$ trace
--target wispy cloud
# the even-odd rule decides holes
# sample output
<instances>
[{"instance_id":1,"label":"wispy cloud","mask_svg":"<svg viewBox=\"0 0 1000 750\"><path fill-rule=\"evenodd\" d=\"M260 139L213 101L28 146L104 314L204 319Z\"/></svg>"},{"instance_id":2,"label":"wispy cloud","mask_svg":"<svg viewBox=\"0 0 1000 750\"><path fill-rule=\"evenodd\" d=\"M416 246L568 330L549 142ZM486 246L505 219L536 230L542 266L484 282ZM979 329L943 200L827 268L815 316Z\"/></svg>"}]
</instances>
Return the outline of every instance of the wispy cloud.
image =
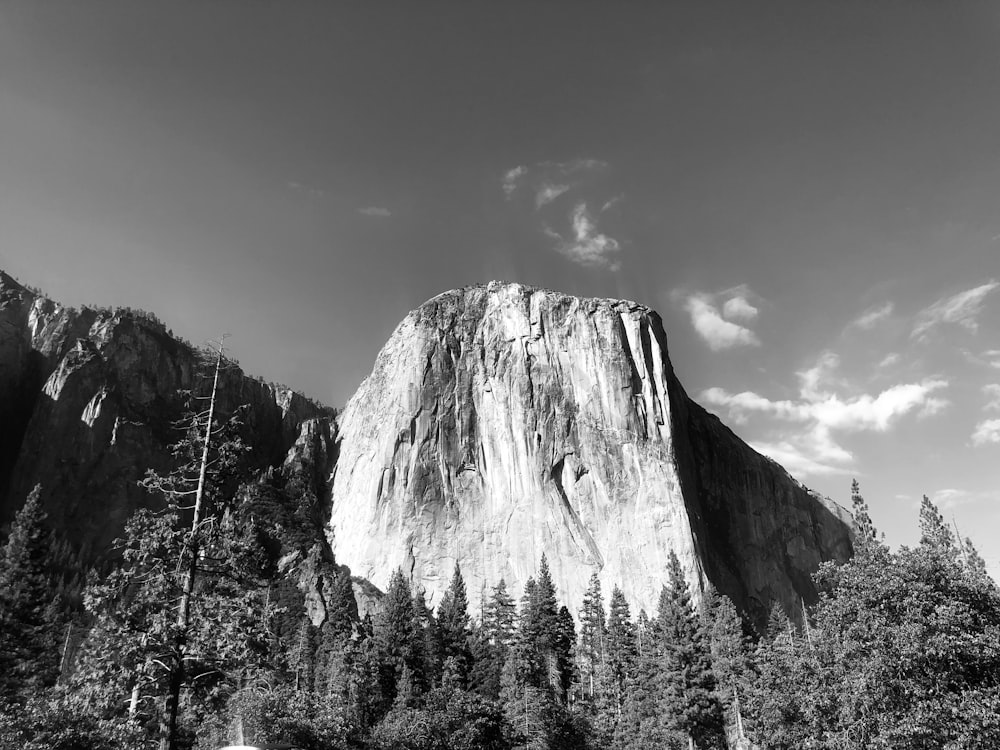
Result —
<instances>
[{"instance_id":1,"label":"wispy cloud","mask_svg":"<svg viewBox=\"0 0 1000 750\"><path fill-rule=\"evenodd\" d=\"M550 203L565 193L570 190L570 186L565 184L554 184L544 183L536 190L535 200L536 210Z\"/></svg>"},{"instance_id":2,"label":"wispy cloud","mask_svg":"<svg viewBox=\"0 0 1000 750\"><path fill-rule=\"evenodd\" d=\"M288 181L286 185L288 189L296 192L303 193L314 198L322 198L326 196L326 191L312 186L306 185L296 181Z\"/></svg>"},{"instance_id":3,"label":"wispy cloud","mask_svg":"<svg viewBox=\"0 0 1000 750\"><path fill-rule=\"evenodd\" d=\"M605 211L622 200L621 194L610 198L606 177L608 162L593 158L579 158L563 162L545 161L530 165L520 165L506 171L501 180L501 188L508 200L518 199L514 204L524 209L532 204L531 215L541 232L553 241L553 249L572 261L581 265L617 271L621 266L620 254L624 243L604 225L614 221L613 215L603 216ZM601 210L595 213L590 206L601 206Z\"/></svg>"},{"instance_id":4,"label":"wispy cloud","mask_svg":"<svg viewBox=\"0 0 1000 750\"><path fill-rule=\"evenodd\" d=\"M934 326L946 323L959 325L972 332L976 332L978 328L978 319L987 296L1000 286L1000 282L991 279L989 282L973 288L939 300L917 314L911 335L911 339L923 339Z\"/></svg>"},{"instance_id":5,"label":"wispy cloud","mask_svg":"<svg viewBox=\"0 0 1000 750\"><path fill-rule=\"evenodd\" d=\"M995 491L972 491L956 488L945 488L933 492L929 497L941 511L952 510L961 505L966 505L986 501L992 502L997 500L1000 494Z\"/></svg>"},{"instance_id":6,"label":"wispy cloud","mask_svg":"<svg viewBox=\"0 0 1000 750\"><path fill-rule=\"evenodd\" d=\"M710 406L725 408L729 418L738 423L746 423L751 415L767 416L778 422L776 439L751 443L757 450L772 457L791 471L806 474L833 474L850 472L853 456L835 437L836 432L886 432L908 413L923 417L939 413L948 403L936 394L949 385L944 379L926 379L919 382L894 385L876 394L841 396L833 390L843 384L836 376L840 358L829 351L820 356L815 366L797 373L800 383L798 399L773 400L751 391L731 393L721 388L711 388L701 393L701 400Z\"/></svg>"},{"instance_id":7,"label":"wispy cloud","mask_svg":"<svg viewBox=\"0 0 1000 750\"><path fill-rule=\"evenodd\" d=\"M892 302L886 302L884 304L870 308L863 313L849 324L849 328L853 327L865 330L871 330L882 321L889 317L894 312L894 306Z\"/></svg>"},{"instance_id":8,"label":"wispy cloud","mask_svg":"<svg viewBox=\"0 0 1000 750\"><path fill-rule=\"evenodd\" d=\"M1000 384L988 384L982 387L982 391L987 398L987 402L984 407L984 410L989 411L1000 411Z\"/></svg>"},{"instance_id":9,"label":"wispy cloud","mask_svg":"<svg viewBox=\"0 0 1000 750\"><path fill-rule=\"evenodd\" d=\"M392 215L389 209L384 207L372 206L357 208L358 213L371 217L386 218Z\"/></svg>"},{"instance_id":10,"label":"wispy cloud","mask_svg":"<svg viewBox=\"0 0 1000 750\"><path fill-rule=\"evenodd\" d=\"M750 297L756 297L745 284L717 293L706 293L702 292L686 293L676 289L672 295L676 299L682 299L684 308L690 316L692 324L698 334L714 352L742 346L759 346L761 342L754 331L742 323L748 323L756 319L759 312L758 307L750 302Z\"/></svg>"},{"instance_id":11,"label":"wispy cloud","mask_svg":"<svg viewBox=\"0 0 1000 750\"><path fill-rule=\"evenodd\" d=\"M520 165L507 170L504 174L501 181L501 187L507 199L510 199L518 188L522 178L527 174L528 170L526 166Z\"/></svg>"},{"instance_id":12,"label":"wispy cloud","mask_svg":"<svg viewBox=\"0 0 1000 750\"><path fill-rule=\"evenodd\" d=\"M978 422L971 436L971 441L974 446L982 446L990 444L1000 444L1000 419L989 419Z\"/></svg>"},{"instance_id":13,"label":"wispy cloud","mask_svg":"<svg viewBox=\"0 0 1000 750\"><path fill-rule=\"evenodd\" d=\"M618 240L599 231L597 225L589 212L585 203L579 203L573 209L570 216L572 233L569 238L565 238L557 232L548 227L545 228L546 234L557 241L556 250L575 262L585 266L606 267L614 272L620 269L620 263L615 257L621 250L621 245Z\"/></svg>"}]
</instances>

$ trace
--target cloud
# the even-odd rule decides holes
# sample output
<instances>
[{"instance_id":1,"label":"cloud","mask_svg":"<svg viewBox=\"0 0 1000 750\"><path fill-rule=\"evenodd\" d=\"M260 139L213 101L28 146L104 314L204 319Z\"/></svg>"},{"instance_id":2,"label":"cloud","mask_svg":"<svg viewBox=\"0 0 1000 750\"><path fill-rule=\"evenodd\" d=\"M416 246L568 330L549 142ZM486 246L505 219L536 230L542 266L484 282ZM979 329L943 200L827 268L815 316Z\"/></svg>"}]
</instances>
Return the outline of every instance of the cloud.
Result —
<instances>
[{"instance_id":1,"label":"cloud","mask_svg":"<svg viewBox=\"0 0 1000 750\"><path fill-rule=\"evenodd\" d=\"M596 223L588 211L585 203L579 203L573 209L570 215L572 236L568 239L546 226L544 230L546 234L556 240L556 250L575 262L585 266L606 267L613 271L619 270L620 264L613 256L622 250L619 241L599 231Z\"/></svg>"},{"instance_id":2,"label":"cloud","mask_svg":"<svg viewBox=\"0 0 1000 750\"><path fill-rule=\"evenodd\" d=\"M989 419L979 422L976 426L971 437L972 444L975 446L981 446L991 444L1000 444L1000 419Z\"/></svg>"},{"instance_id":3,"label":"cloud","mask_svg":"<svg viewBox=\"0 0 1000 750\"><path fill-rule=\"evenodd\" d=\"M309 196L316 198L322 198L326 196L326 191L322 190L322 189L305 185L296 181L289 181L285 184L290 190L306 194Z\"/></svg>"},{"instance_id":4,"label":"cloud","mask_svg":"<svg viewBox=\"0 0 1000 750\"><path fill-rule=\"evenodd\" d=\"M889 353L877 364L877 369L884 369L892 366L898 363L902 359L898 353Z\"/></svg>"},{"instance_id":5,"label":"cloud","mask_svg":"<svg viewBox=\"0 0 1000 750\"><path fill-rule=\"evenodd\" d=\"M553 249L579 265L605 268L612 271L620 270L621 263L618 255L623 248L623 242L604 226L615 219L615 214L602 215L610 208L623 200L622 194L609 189L606 176L609 166L607 162L593 158L578 158L563 162L549 161L517 166L505 172L500 185L508 201L518 197L514 204L523 210L532 205L531 214L540 231L553 241ZM602 206L595 214L590 206ZM566 205L573 207L567 212ZM556 203L565 194L565 199Z\"/></svg>"},{"instance_id":6,"label":"cloud","mask_svg":"<svg viewBox=\"0 0 1000 750\"><path fill-rule=\"evenodd\" d=\"M791 471L814 475L844 473L849 472L854 456L838 442L835 433L868 432L886 433L904 416L928 417L944 409L949 402L935 394L948 386L947 380L927 379L919 382L894 385L876 394L863 394L847 397L838 395L835 390L844 384L834 376L840 360L833 352L825 352L812 367L797 373L800 382L799 397L795 399L773 400L751 391L731 393L721 388L709 388L701 394L701 400L709 406L725 409L730 419L745 424L752 415L766 416L780 424L773 430L779 434L775 439L751 443L756 450L772 457Z\"/></svg>"},{"instance_id":7,"label":"cloud","mask_svg":"<svg viewBox=\"0 0 1000 750\"><path fill-rule=\"evenodd\" d=\"M864 330L870 330L875 327L878 323L890 316L894 310L894 306L892 302L887 302L882 305L870 308L850 323L848 327L855 327Z\"/></svg>"},{"instance_id":8,"label":"cloud","mask_svg":"<svg viewBox=\"0 0 1000 750\"><path fill-rule=\"evenodd\" d=\"M972 491L955 488L945 488L931 493L930 500L941 510L950 510L960 505L965 505L985 501L992 502L998 500L998 493L994 491Z\"/></svg>"},{"instance_id":9,"label":"cloud","mask_svg":"<svg viewBox=\"0 0 1000 750\"><path fill-rule=\"evenodd\" d=\"M373 206L357 208L358 213L372 217L378 217L383 218L390 217L391 213L389 209L383 207Z\"/></svg>"},{"instance_id":10,"label":"cloud","mask_svg":"<svg viewBox=\"0 0 1000 750\"><path fill-rule=\"evenodd\" d=\"M916 317L914 327L911 333L911 339L924 339L928 331L935 326L944 323L957 324L974 333L978 327L977 318L981 312L986 296L1000 286L1000 282L992 280L979 286L939 300L923 310Z\"/></svg>"},{"instance_id":11,"label":"cloud","mask_svg":"<svg viewBox=\"0 0 1000 750\"><path fill-rule=\"evenodd\" d=\"M561 195L570 190L570 186L565 184L553 184L545 183L536 190L535 201L536 209L539 209L545 205L552 202Z\"/></svg>"},{"instance_id":12,"label":"cloud","mask_svg":"<svg viewBox=\"0 0 1000 750\"><path fill-rule=\"evenodd\" d=\"M600 213L604 213L623 201L624 201L624 194L619 194L615 196L604 202L600 210Z\"/></svg>"},{"instance_id":13,"label":"cloud","mask_svg":"<svg viewBox=\"0 0 1000 750\"><path fill-rule=\"evenodd\" d=\"M501 187L507 199L510 199L518 187L519 180L527 174L528 170L527 166L517 166L504 173L501 184Z\"/></svg>"},{"instance_id":14,"label":"cloud","mask_svg":"<svg viewBox=\"0 0 1000 750\"><path fill-rule=\"evenodd\" d=\"M758 308L754 306L747 300L745 296L737 295L727 300L724 304L722 310L723 315L726 319L730 320L753 321L758 315Z\"/></svg>"},{"instance_id":15,"label":"cloud","mask_svg":"<svg viewBox=\"0 0 1000 750\"><path fill-rule=\"evenodd\" d=\"M760 346L760 341L755 333L749 328L732 321L733 319L748 322L754 320L758 314L758 308L749 302L749 297L754 295L745 284L714 294L700 292L688 293L677 290L673 292L673 297L683 299L684 308L690 315L692 324L697 332L714 352L742 346Z\"/></svg>"},{"instance_id":16,"label":"cloud","mask_svg":"<svg viewBox=\"0 0 1000 750\"><path fill-rule=\"evenodd\" d=\"M988 400L984 408L987 411L1000 411L1000 384L986 384L982 389Z\"/></svg>"},{"instance_id":17,"label":"cloud","mask_svg":"<svg viewBox=\"0 0 1000 750\"><path fill-rule=\"evenodd\" d=\"M501 180L501 188L507 199L511 199L515 193L523 187L530 187L534 193L537 210L560 195L574 188L592 181L600 173L606 171L609 165L604 161L592 158L578 158L564 162L544 161L532 166L524 165L515 166L504 173Z\"/></svg>"}]
</instances>

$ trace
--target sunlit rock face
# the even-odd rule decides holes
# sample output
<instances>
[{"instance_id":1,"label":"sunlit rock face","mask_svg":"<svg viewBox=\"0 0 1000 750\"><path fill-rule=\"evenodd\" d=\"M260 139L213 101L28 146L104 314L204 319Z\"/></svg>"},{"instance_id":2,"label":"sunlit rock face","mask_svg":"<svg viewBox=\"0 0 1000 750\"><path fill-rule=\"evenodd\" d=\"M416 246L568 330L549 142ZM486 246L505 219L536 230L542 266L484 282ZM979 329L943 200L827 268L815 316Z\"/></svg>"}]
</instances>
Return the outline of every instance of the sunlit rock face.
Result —
<instances>
[{"instance_id":1,"label":"sunlit rock face","mask_svg":"<svg viewBox=\"0 0 1000 750\"><path fill-rule=\"evenodd\" d=\"M437 604L458 561L474 607L502 577L517 597L545 553L562 598L576 611L592 571L598 571L607 596L614 584L620 586L633 606L653 613L671 549L677 554L696 593L712 582L755 619L761 619L774 599L792 611L815 594L809 575L823 559L844 559L852 553L845 510L806 491L776 464L756 453L687 397L672 371L660 317L648 308L629 301L577 298L514 284L494 282L436 296L406 317L379 355L374 369L344 410L338 437L339 455L331 481L331 514L327 533L338 560L382 588L398 566Z\"/></svg>"}]
</instances>

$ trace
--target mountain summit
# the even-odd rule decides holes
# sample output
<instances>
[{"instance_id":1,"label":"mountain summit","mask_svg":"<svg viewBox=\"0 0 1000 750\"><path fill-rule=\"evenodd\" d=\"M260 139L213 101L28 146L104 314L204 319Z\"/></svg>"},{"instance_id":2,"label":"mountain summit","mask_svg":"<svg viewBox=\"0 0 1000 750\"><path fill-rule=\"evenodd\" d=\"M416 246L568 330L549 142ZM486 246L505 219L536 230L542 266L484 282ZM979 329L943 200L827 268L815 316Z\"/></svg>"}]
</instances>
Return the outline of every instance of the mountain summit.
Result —
<instances>
[{"instance_id":1,"label":"mountain summit","mask_svg":"<svg viewBox=\"0 0 1000 750\"><path fill-rule=\"evenodd\" d=\"M851 555L850 516L843 508L804 489L777 464L754 451L688 397L672 371L660 315L630 301L579 298L513 283L494 282L439 294L405 317L379 355L373 370L344 409L338 434L339 454L331 479L328 536L338 560L382 588L398 566L437 604L458 562L475 608L502 577L518 595L545 553L556 584L573 608L579 606L592 571L598 573L606 590L617 584L636 607L654 611L670 551L676 552L697 593L712 584L759 622L775 600L791 611L816 594L809 576L822 561Z\"/></svg>"}]
</instances>

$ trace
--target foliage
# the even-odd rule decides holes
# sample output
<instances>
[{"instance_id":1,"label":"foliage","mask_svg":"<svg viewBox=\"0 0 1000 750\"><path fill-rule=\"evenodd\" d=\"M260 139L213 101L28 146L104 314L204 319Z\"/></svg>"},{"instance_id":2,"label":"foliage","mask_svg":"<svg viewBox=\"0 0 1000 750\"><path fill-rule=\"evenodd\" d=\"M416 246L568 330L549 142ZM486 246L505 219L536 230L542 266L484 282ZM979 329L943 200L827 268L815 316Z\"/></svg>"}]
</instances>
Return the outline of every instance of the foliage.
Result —
<instances>
[{"instance_id":1,"label":"foliage","mask_svg":"<svg viewBox=\"0 0 1000 750\"><path fill-rule=\"evenodd\" d=\"M45 525L46 515L42 507L41 486L37 484L27 497L24 505L16 516L3 552L2 566L0 570L0 696L12 698L29 694L41 687L53 684L58 674L62 626L60 601L52 594L50 534Z\"/></svg>"}]
</instances>

